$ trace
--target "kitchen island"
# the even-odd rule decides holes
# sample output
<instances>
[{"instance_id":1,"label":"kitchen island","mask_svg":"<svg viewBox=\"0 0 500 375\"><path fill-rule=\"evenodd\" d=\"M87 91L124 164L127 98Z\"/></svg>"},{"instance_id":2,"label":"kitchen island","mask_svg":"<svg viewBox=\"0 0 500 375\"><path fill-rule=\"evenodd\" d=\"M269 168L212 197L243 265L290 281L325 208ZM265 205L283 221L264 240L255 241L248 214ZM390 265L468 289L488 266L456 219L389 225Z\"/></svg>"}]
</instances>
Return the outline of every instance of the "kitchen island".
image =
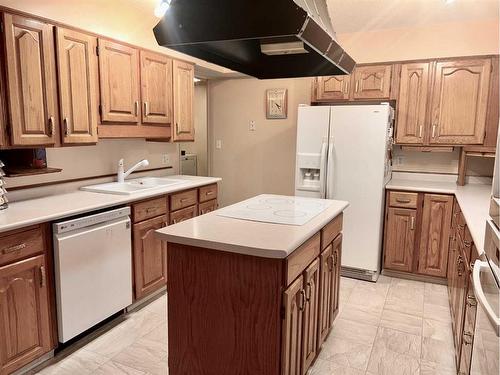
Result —
<instances>
[{"instance_id":1,"label":"kitchen island","mask_svg":"<svg viewBox=\"0 0 500 375\"><path fill-rule=\"evenodd\" d=\"M217 374L222 375L251 374L268 375L305 373L317 356L338 312L342 234L342 212L348 207L348 202L279 196L263 195L157 231L157 235L168 244L168 311L169 375ZM306 215L299 206L307 204L310 218L290 224L277 223L271 218L245 217L245 209L265 209L270 201L295 204L294 210L270 210L273 215L285 217ZM324 206L319 210L314 209L315 204Z\"/></svg>"}]
</instances>

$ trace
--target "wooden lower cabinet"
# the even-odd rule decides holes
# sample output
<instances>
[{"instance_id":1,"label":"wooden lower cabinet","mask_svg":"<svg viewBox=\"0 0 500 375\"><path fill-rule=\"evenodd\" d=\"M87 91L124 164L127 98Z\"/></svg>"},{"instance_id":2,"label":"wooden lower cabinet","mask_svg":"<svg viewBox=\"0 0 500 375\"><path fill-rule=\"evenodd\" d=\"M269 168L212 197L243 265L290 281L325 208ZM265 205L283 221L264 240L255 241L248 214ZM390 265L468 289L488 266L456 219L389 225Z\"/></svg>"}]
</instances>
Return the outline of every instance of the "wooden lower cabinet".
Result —
<instances>
[{"instance_id":1,"label":"wooden lower cabinet","mask_svg":"<svg viewBox=\"0 0 500 375\"><path fill-rule=\"evenodd\" d=\"M9 374L53 349L51 329L51 314L46 260L44 255L39 255L1 267L0 268L0 375Z\"/></svg>"},{"instance_id":2,"label":"wooden lower cabinet","mask_svg":"<svg viewBox=\"0 0 500 375\"><path fill-rule=\"evenodd\" d=\"M133 246L135 293L135 298L140 299L154 291L166 285L167 279L167 247L165 243L155 237L155 231L168 225L168 216L165 215L138 223L133 225Z\"/></svg>"},{"instance_id":3,"label":"wooden lower cabinet","mask_svg":"<svg viewBox=\"0 0 500 375\"><path fill-rule=\"evenodd\" d=\"M449 241L452 221L453 195L399 192L389 191L387 197L384 242L384 269L401 272L411 273L428 276L443 278L447 277L447 272L449 253Z\"/></svg>"},{"instance_id":4,"label":"wooden lower cabinet","mask_svg":"<svg viewBox=\"0 0 500 375\"><path fill-rule=\"evenodd\" d=\"M170 213L170 224L176 224L186 220L188 220L196 216L197 216L197 206L193 206L185 208Z\"/></svg>"},{"instance_id":5,"label":"wooden lower cabinet","mask_svg":"<svg viewBox=\"0 0 500 375\"><path fill-rule=\"evenodd\" d=\"M286 312L284 317L282 335L283 333L283 351L282 356L283 360L282 375L301 375L303 332L303 326L304 310L306 302L306 295L304 289L303 277L299 276L288 288L283 295L283 304Z\"/></svg>"}]
</instances>

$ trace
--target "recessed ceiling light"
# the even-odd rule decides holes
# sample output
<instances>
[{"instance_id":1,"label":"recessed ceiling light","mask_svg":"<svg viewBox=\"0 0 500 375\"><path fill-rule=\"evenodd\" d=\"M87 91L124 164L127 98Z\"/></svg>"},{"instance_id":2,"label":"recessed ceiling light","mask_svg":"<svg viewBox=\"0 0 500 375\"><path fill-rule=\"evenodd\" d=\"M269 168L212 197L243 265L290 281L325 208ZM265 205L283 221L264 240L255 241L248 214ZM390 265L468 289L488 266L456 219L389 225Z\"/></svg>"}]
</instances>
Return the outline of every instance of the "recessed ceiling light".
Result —
<instances>
[{"instance_id":1,"label":"recessed ceiling light","mask_svg":"<svg viewBox=\"0 0 500 375\"><path fill-rule=\"evenodd\" d=\"M444 0L446 4L450 4L456 1L454 0Z\"/></svg>"},{"instance_id":2,"label":"recessed ceiling light","mask_svg":"<svg viewBox=\"0 0 500 375\"><path fill-rule=\"evenodd\" d=\"M171 0L159 0L159 1L157 5L154 10L154 15L159 18L163 18L163 17L167 11L169 9Z\"/></svg>"}]
</instances>

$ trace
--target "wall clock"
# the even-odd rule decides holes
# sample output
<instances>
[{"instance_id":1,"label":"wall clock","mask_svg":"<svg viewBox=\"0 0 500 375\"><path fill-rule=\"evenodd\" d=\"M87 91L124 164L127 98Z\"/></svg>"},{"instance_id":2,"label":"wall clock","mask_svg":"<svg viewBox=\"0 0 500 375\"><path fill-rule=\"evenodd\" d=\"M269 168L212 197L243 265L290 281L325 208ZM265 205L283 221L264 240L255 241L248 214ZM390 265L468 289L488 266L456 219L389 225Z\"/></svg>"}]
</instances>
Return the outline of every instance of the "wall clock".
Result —
<instances>
[{"instance_id":1,"label":"wall clock","mask_svg":"<svg viewBox=\"0 0 500 375\"><path fill-rule=\"evenodd\" d=\"M266 92L266 119L287 119L287 89L268 89Z\"/></svg>"}]
</instances>

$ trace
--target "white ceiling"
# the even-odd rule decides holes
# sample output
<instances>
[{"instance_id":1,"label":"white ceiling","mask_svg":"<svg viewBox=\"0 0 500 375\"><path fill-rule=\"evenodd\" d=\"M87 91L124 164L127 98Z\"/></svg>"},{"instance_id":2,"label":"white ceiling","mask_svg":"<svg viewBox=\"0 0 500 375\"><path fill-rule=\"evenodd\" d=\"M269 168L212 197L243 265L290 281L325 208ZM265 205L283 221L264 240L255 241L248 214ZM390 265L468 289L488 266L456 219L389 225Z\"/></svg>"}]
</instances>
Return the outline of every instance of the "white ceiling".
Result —
<instances>
[{"instance_id":1,"label":"white ceiling","mask_svg":"<svg viewBox=\"0 0 500 375\"><path fill-rule=\"evenodd\" d=\"M500 10L500 0L456 0L448 3L444 0L326 0L336 34L377 30L382 29L416 27L449 22L477 21L498 18Z\"/></svg>"}]
</instances>

